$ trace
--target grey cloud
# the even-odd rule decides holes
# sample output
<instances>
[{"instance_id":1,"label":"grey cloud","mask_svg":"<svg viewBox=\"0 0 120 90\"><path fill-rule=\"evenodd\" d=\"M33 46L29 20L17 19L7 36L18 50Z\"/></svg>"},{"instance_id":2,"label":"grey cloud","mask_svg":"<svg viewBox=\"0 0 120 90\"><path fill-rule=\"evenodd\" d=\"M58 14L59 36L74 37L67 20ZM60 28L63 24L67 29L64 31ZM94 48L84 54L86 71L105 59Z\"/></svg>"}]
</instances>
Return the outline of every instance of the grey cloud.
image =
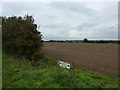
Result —
<instances>
[{"instance_id":1,"label":"grey cloud","mask_svg":"<svg viewBox=\"0 0 120 90\"><path fill-rule=\"evenodd\" d=\"M95 13L95 11L87 7L85 7L87 6L83 4L85 3L72 2L74 3L68 2L69 3L63 2L55 2L57 3L52 3L48 4L52 7L55 8L62 10L67 13L67 12L71 12L85 15L90 16L90 15L94 15Z\"/></svg>"},{"instance_id":2,"label":"grey cloud","mask_svg":"<svg viewBox=\"0 0 120 90\"><path fill-rule=\"evenodd\" d=\"M79 31L86 31L90 29L88 28L92 28L97 25L94 23L85 23L81 24L74 28Z\"/></svg>"},{"instance_id":3,"label":"grey cloud","mask_svg":"<svg viewBox=\"0 0 120 90\"><path fill-rule=\"evenodd\" d=\"M87 3L79 2L57 2L47 3L43 2L33 3L27 3L23 2L25 3L2 3L3 9L3 15L8 16L17 15L32 14L35 19L35 23L36 23L39 25L41 25L40 30L42 33L44 37L44 39L82 39L86 37L86 38L91 39L114 39L116 38L117 40L117 18L118 13L117 10L117 3L105 3L107 2L99 3L91 3L85 2Z\"/></svg>"}]
</instances>

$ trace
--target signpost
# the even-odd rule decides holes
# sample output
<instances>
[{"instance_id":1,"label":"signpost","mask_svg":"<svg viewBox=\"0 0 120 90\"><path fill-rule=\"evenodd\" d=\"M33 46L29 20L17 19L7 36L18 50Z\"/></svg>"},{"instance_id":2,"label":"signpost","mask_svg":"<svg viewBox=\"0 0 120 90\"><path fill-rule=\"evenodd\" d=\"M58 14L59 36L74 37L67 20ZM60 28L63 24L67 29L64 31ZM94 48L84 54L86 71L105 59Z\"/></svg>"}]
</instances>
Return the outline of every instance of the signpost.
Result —
<instances>
[{"instance_id":1,"label":"signpost","mask_svg":"<svg viewBox=\"0 0 120 90\"><path fill-rule=\"evenodd\" d=\"M70 69L70 64L62 61L59 61L59 66L69 69Z\"/></svg>"},{"instance_id":2,"label":"signpost","mask_svg":"<svg viewBox=\"0 0 120 90\"><path fill-rule=\"evenodd\" d=\"M71 77L71 83L75 88L76 86L76 79L74 73L75 75L74 69L75 68L71 67L70 63L67 63L62 61L58 61L59 66L61 66L61 67L69 69Z\"/></svg>"}]
</instances>

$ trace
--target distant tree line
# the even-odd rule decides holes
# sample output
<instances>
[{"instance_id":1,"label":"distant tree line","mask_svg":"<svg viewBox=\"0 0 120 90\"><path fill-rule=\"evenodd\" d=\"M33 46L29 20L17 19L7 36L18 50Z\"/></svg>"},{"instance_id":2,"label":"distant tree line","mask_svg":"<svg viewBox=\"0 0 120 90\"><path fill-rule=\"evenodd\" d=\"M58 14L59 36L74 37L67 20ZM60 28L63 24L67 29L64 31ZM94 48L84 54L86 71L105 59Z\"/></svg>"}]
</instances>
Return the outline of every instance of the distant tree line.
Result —
<instances>
[{"instance_id":1,"label":"distant tree line","mask_svg":"<svg viewBox=\"0 0 120 90\"><path fill-rule=\"evenodd\" d=\"M88 40L86 37L83 41L83 42L88 43L120 43L120 41L114 40Z\"/></svg>"},{"instance_id":2,"label":"distant tree line","mask_svg":"<svg viewBox=\"0 0 120 90\"><path fill-rule=\"evenodd\" d=\"M20 57L24 57L30 60L35 60L39 59L39 56L40 50L42 46L42 37L41 33L37 30L37 24L34 23L34 18L32 16L26 15L24 16L26 17L18 17L14 16L10 17L2 17L2 41L3 51L9 54L10 54Z\"/></svg>"},{"instance_id":3,"label":"distant tree line","mask_svg":"<svg viewBox=\"0 0 120 90\"><path fill-rule=\"evenodd\" d=\"M84 43L120 43L120 41L108 40L90 40L86 42Z\"/></svg>"},{"instance_id":4,"label":"distant tree line","mask_svg":"<svg viewBox=\"0 0 120 90\"><path fill-rule=\"evenodd\" d=\"M112 40L89 40L86 38L82 39L84 40L50 40L45 42L75 42L88 43L120 43L120 41Z\"/></svg>"}]
</instances>

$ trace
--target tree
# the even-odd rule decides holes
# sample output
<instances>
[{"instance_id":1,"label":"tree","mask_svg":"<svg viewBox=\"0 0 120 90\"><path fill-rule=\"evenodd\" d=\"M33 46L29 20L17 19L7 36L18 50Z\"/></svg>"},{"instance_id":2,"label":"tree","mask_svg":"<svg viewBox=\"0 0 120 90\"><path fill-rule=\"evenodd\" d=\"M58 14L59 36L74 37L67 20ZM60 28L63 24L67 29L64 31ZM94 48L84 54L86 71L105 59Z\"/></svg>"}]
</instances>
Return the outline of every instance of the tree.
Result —
<instances>
[{"instance_id":1,"label":"tree","mask_svg":"<svg viewBox=\"0 0 120 90\"><path fill-rule=\"evenodd\" d=\"M6 18L7 17L2 17L2 25L3 29L2 30L3 38L2 42L3 46L3 50L9 54L11 54L21 57L23 56L30 60L37 60L39 57L40 50L42 46L42 37L41 33L37 30L37 24L34 23L34 18L32 16L26 15L24 16L26 17L18 17L14 16Z\"/></svg>"},{"instance_id":2,"label":"tree","mask_svg":"<svg viewBox=\"0 0 120 90\"><path fill-rule=\"evenodd\" d=\"M88 39L86 38L84 38L83 42L88 42Z\"/></svg>"}]
</instances>

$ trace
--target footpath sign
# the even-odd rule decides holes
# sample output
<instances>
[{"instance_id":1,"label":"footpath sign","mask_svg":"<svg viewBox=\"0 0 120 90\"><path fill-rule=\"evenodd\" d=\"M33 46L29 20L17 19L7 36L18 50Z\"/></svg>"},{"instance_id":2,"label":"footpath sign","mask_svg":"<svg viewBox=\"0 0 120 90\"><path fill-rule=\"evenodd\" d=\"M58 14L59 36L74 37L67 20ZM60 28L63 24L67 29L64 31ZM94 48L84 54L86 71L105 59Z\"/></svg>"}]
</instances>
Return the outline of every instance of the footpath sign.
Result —
<instances>
[{"instance_id":1,"label":"footpath sign","mask_svg":"<svg viewBox=\"0 0 120 90\"><path fill-rule=\"evenodd\" d=\"M59 61L59 66L69 69L70 69L70 64L62 61Z\"/></svg>"},{"instance_id":2,"label":"footpath sign","mask_svg":"<svg viewBox=\"0 0 120 90\"><path fill-rule=\"evenodd\" d=\"M73 66L70 65L70 63L67 63L62 61L58 61L59 66L61 66L61 67L69 69L71 78L71 86L72 84L75 88L76 87L76 83L75 72ZM59 71L59 70L58 69L58 71Z\"/></svg>"}]
</instances>

